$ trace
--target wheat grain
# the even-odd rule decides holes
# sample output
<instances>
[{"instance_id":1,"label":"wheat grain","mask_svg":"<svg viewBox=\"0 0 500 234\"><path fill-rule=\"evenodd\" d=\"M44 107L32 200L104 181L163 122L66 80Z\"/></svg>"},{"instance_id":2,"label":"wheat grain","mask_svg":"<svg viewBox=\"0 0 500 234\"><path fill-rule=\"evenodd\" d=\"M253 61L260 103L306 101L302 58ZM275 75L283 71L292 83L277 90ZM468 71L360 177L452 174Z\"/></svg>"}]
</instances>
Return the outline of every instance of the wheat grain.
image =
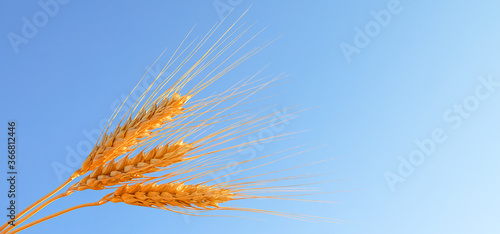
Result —
<instances>
[{"instance_id":1,"label":"wheat grain","mask_svg":"<svg viewBox=\"0 0 500 234\"><path fill-rule=\"evenodd\" d=\"M147 152L142 151L132 158L124 157L117 162L111 161L104 165L98 167L92 171L92 173L81 179L75 187L75 189L80 191L87 189L99 190L116 185L122 182L129 182L135 178L142 178L145 174L159 171L164 168L174 164L182 162L188 159L185 156L189 151L193 149L193 145L184 143L183 141L177 141L177 142L156 147Z\"/></svg>"},{"instance_id":2,"label":"wheat grain","mask_svg":"<svg viewBox=\"0 0 500 234\"><path fill-rule=\"evenodd\" d=\"M150 135L153 130L158 128L165 122L182 113L184 109L183 105L192 97L187 95L183 96L175 92L170 98L166 97L152 105L149 109L141 110L138 112L134 118L129 117L125 123L116 127L115 131L108 134L104 134L98 143L94 147L90 154L83 163L79 172L82 175L89 171L93 170L107 162L112 160L132 150L134 146L138 144L144 138Z\"/></svg>"},{"instance_id":3,"label":"wheat grain","mask_svg":"<svg viewBox=\"0 0 500 234\"><path fill-rule=\"evenodd\" d=\"M146 184L142 184L127 185L123 185L116 190L109 199L112 202L117 203L121 202L132 205L151 207L159 208L166 207L192 208L205 210L219 207L219 203L223 203L232 200L235 195L231 190L214 186L202 185L187 185L183 183L174 183L158 184L152 183Z\"/></svg>"}]
</instances>

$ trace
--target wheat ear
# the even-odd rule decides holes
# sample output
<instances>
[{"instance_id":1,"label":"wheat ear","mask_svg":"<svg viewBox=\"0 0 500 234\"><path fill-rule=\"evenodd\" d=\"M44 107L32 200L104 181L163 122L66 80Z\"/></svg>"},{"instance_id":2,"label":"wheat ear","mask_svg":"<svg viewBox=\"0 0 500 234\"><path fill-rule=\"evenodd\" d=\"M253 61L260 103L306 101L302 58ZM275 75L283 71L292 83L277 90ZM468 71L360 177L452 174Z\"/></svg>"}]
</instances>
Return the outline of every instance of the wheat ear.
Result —
<instances>
[{"instance_id":1,"label":"wheat ear","mask_svg":"<svg viewBox=\"0 0 500 234\"><path fill-rule=\"evenodd\" d=\"M144 138L150 135L153 130L158 128L166 122L172 120L173 117L182 113L184 109L183 105L188 101L191 96L182 96L175 92L171 97L158 101L148 109L142 110L139 111L134 118L129 118L123 125L119 126L111 133L105 134L95 146L89 155L83 163L80 170L80 174L84 174L89 171L93 170L107 162L116 158L119 156L132 151L133 147L139 143Z\"/></svg>"},{"instance_id":2,"label":"wheat ear","mask_svg":"<svg viewBox=\"0 0 500 234\"><path fill-rule=\"evenodd\" d=\"M183 208L190 208L207 210L211 207L215 208L219 207L219 203L223 203L234 199L235 194L231 190L214 186L202 185L189 185L182 183L171 183L161 184L151 183L147 184L139 183L141 184L127 185L123 185L116 190L109 199L112 202L117 203L121 202L132 205L160 208L176 207Z\"/></svg>"},{"instance_id":3,"label":"wheat ear","mask_svg":"<svg viewBox=\"0 0 500 234\"><path fill-rule=\"evenodd\" d=\"M174 164L188 160L185 156L193 148L192 144L187 144L182 141L177 141L177 142L156 147L147 152L142 151L135 156L131 158L127 156L122 158L117 162L111 161L104 165L98 167L92 171L92 173L81 179L73 188L80 191L86 189L101 190L118 184L122 182L128 182L135 178L140 178L144 177L144 174L155 172Z\"/></svg>"}]
</instances>

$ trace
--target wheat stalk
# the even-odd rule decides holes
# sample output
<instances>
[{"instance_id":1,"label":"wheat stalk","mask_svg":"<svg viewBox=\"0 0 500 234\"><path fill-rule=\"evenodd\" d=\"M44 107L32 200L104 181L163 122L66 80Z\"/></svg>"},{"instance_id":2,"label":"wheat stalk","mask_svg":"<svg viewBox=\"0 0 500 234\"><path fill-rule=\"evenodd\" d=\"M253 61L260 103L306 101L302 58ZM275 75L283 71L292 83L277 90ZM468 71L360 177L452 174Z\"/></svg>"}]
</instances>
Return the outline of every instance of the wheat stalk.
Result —
<instances>
[{"instance_id":1,"label":"wheat stalk","mask_svg":"<svg viewBox=\"0 0 500 234\"><path fill-rule=\"evenodd\" d=\"M164 91L165 86L198 51L203 46L222 23L218 24L207 34L168 76L165 80L157 83L158 78L189 48L193 45L194 41L183 50L177 49L155 80L125 114L113 130L110 126L122 107L113 114L106 128L79 169L74 172L71 177L57 188L18 214L18 226L49 204L76 191L113 189L114 191L96 202L75 206L16 228L4 224L0 229L0 234L16 233L41 222L80 208L100 205L110 202L164 209L185 214L190 214L176 209L183 209L200 211L217 210L236 210L266 213L296 218L307 219L302 216L254 209L223 207L218 205L233 200L263 198L281 198L277 196L244 195L245 192L263 191L273 187L261 187L266 181L245 182L233 184L227 182L208 185L219 177L201 183L189 184L193 180L198 179L226 168L233 167L268 156L242 161L224 166L212 165L225 156L207 157L220 152L248 146L255 143L268 141L280 136L275 136L217 149L216 147L262 129L257 127L267 123L268 116L258 118L252 116L215 131L195 140L194 134L202 132L207 126L225 121L224 112L238 105L245 99L268 85L271 81L243 91L239 89L248 85L252 77L238 87L228 89L221 93L187 104L189 100L215 81L269 44L254 48L217 73L216 71L243 47L255 38L256 34L226 58L182 96L181 91L187 83L206 69L228 49L236 43L251 26L240 33L236 33L242 26L231 32L239 18L223 34L176 82ZM80 176L85 176L64 192L55 196L61 189ZM217 109L218 104L240 97L235 104ZM166 174L153 176L149 173L160 172L171 170ZM241 169L227 175L249 170ZM213 112L210 118L201 117ZM166 183L159 183L168 179L172 179ZM228 152L226 156L239 151ZM175 175L183 177L174 180ZM153 89L153 83L159 86ZM253 189L249 186L261 186ZM187 174L199 171L193 175ZM248 96L243 95L249 91Z\"/></svg>"}]
</instances>

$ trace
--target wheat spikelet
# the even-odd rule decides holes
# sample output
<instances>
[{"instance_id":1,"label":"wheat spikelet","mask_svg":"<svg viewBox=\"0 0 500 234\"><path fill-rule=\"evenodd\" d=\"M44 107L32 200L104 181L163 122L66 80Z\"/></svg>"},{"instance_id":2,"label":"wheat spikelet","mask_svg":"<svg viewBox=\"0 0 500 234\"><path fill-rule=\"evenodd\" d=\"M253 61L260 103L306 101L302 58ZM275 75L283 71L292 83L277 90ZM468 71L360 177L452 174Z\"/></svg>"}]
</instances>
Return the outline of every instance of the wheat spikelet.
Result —
<instances>
[{"instance_id":1,"label":"wheat spikelet","mask_svg":"<svg viewBox=\"0 0 500 234\"><path fill-rule=\"evenodd\" d=\"M75 189L80 191L87 189L99 190L116 185L122 182L128 182L135 178L140 178L144 177L144 174L155 172L174 164L188 160L185 156L187 153L193 149L193 145L184 143L183 141L178 141L174 143L158 146L147 152L142 151L135 156L131 158L127 156L122 158L117 162L111 161L94 169L92 173L81 179L75 187Z\"/></svg>"},{"instance_id":2,"label":"wheat spikelet","mask_svg":"<svg viewBox=\"0 0 500 234\"><path fill-rule=\"evenodd\" d=\"M94 147L90 154L82 164L79 174L83 174L89 171L93 170L107 162L116 158L119 156L131 151L135 145L139 143L141 139L150 135L153 130L158 128L165 122L182 113L184 109L183 106L189 99L191 97L187 95L183 96L175 92L171 97L166 97L152 105L149 109L143 109L138 112L134 118L129 117L127 121L123 125L119 126L112 132L108 134L104 134L98 143Z\"/></svg>"},{"instance_id":3,"label":"wheat spikelet","mask_svg":"<svg viewBox=\"0 0 500 234\"><path fill-rule=\"evenodd\" d=\"M235 194L228 189L220 188L215 186L201 185L187 185L183 183L174 183L158 184L152 183L146 184L125 185L122 186L115 191L109 199L112 202L117 203L121 202L132 205L151 207L159 208L166 207L192 208L205 210L219 207L219 203L223 203L234 199Z\"/></svg>"}]
</instances>

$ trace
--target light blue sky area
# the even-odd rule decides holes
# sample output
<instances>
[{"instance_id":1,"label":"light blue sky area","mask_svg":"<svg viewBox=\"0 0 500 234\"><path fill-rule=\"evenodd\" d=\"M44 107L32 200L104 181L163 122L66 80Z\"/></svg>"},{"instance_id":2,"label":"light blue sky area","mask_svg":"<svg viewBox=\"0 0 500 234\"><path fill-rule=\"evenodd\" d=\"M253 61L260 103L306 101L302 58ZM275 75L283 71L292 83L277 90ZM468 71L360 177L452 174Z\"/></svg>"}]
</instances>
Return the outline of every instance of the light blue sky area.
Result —
<instances>
[{"instance_id":1,"label":"light blue sky area","mask_svg":"<svg viewBox=\"0 0 500 234\"><path fill-rule=\"evenodd\" d=\"M291 74L286 83L264 91L255 98L281 94L259 103L274 104L281 108L299 105L305 108L319 107L302 113L272 134L309 130L292 139L273 143L255 152L261 155L303 144L308 148L321 147L266 168L276 170L330 158L335 160L290 172L286 175L311 173L335 173L306 181L348 180L317 185L323 191L356 190L348 192L317 195L306 198L341 202L336 205L293 201L255 200L230 203L234 205L334 218L352 221L344 224L298 221L269 215L229 212L216 214L241 215L264 220L220 217L189 217L165 211L111 203L101 207L82 209L40 224L23 233L348 233L500 233L499 218L500 141L500 45L500 4L496 1L432 1L428 0L326 1L255 1L244 0L176 1L68 1L45 7L46 0L21 2L5 1L0 4L0 65L3 135L6 135L6 120L18 120L18 204L23 208L59 185L70 173L53 170L58 163L75 170L79 162L67 161L68 155L85 153L90 143L87 136L112 114L112 107L127 94L165 48L174 49L196 23L192 37L202 36L234 6L234 13L227 18L231 23L251 5L242 22L257 23L247 34L254 35L262 28L268 27L249 48L282 36L278 40L220 80L200 95L220 91L269 64L263 75ZM55 203L35 217L41 217L69 206L98 199L102 194L82 192ZM5 220L6 197L0 193L0 217ZM0 173L5 173L6 158L0 161ZM0 190L6 192L6 181L2 180Z\"/></svg>"}]
</instances>

